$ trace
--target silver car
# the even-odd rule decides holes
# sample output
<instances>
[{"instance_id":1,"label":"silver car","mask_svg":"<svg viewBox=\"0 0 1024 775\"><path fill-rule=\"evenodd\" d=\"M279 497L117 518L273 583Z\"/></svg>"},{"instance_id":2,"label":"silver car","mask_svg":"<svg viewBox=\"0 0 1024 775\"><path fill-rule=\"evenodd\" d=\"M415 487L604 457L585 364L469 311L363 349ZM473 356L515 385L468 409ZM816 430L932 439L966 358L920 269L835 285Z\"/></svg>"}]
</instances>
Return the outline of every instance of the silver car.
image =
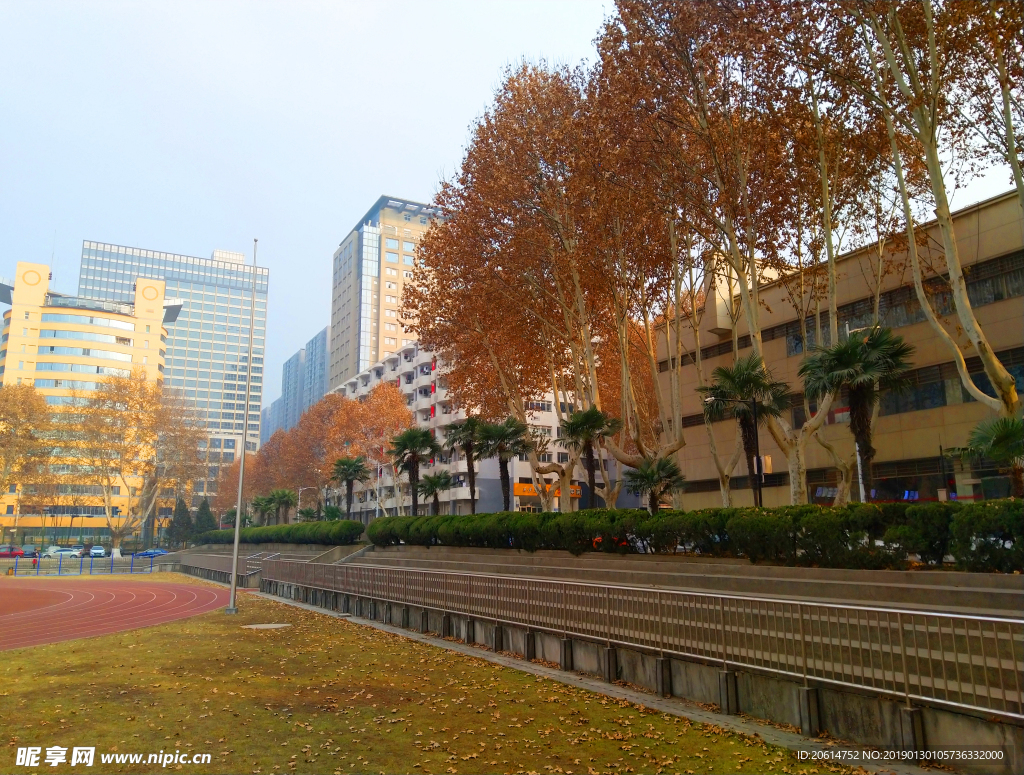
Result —
<instances>
[{"instance_id":1,"label":"silver car","mask_svg":"<svg viewBox=\"0 0 1024 775\"><path fill-rule=\"evenodd\" d=\"M77 558L81 557L80 550L70 547L50 546L42 555L43 558L56 558L61 557L68 558L70 557Z\"/></svg>"}]
</instances>

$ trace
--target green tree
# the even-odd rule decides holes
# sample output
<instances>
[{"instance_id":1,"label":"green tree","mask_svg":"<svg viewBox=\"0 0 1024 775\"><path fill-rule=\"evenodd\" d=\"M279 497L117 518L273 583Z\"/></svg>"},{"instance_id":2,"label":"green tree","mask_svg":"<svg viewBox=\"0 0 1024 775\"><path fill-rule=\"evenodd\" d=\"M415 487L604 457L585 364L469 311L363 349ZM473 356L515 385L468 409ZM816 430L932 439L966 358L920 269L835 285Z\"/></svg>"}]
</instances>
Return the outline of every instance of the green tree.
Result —
<instances>
[{"instance_id":1,"label":"green tree","mask_svg":"<svg viewBox=\"0 0 1024 775\"><path fill-rule=\"evenodd\" d=\"M311 507L306 507L304 508L298 509L297 513L298 521L315 521L318 519L319 515L318 511Z\"/></svg>"},{"instance_id":2,"label":"green tree","mask_svg":"<svg viewBox=\"0 0 1024 775\"><path fill-rule=\"evenodd\" d=\"M827 348L818 348L803 361L798 372L803 379L807 396L814 401L829 393L838 394L844 387L849 395L850 430L856 442L860 459L864 491L870 494L872 481L872 462L876 452L872 443L872 418L882 390L901 391L907 387L907 376L914 347L887 328L876 327L867 332L860 331L851 333L847 339Z\"/></svg>"},{"instance_id":3,"label":"green tree","mask_svg":"<svg viewBox=\"0 0 1024 775\"><path fill-rule=\"evenodd\" d=\"M182 498L177 498L168 536L170 543L179 545L184 547L192 536L194 531L194 526L190 511Z\"/></svg>"},{"instance_id":4,"label":"green tree","mask_svg":"<svg viewBox=\"0 0 1024 775\"><path fill-rule=\"evenodd\" d=\"M421 494L426 498L432 498L434 515L440 514L440 494L448 490L453 486L453 482L450 472L446 471L442 471L436 474L432 474L424 475L418 484L418 488Z\"/></svg>"},{"instance_id":5,"label":"green tree","mask_svg":"<svg viewBox=\"0 0 1024 775\"><path fill-rule=\"evenodd\" d=\"M595 464L595 447L600 445L603 439L616 433L621 427L621 421L610 417L595 406L586 410L574 412L561 421L562 441L564 446L581 454L587 471L589 488L588 501L588 508L595 508L596 487ZM605 503L609 507L614 505Z\"/></svg>"},{"instance_id":6,"label":"green tree","mask_svg":"<svg viewBox=\"0 0 1024 775\"><path fill-rule=\"evenodd\" d=\"M481 425L479 435L480 458L498 457L504 511L511 511L511 485L508 461L517 456L527 454L532 448L533 444L526 424L513 417L509 417L502 423L485 423Z\"/></svg>"},{"instance_id":7,"label":"green tree","mask_svg":"<svg viewBox=\"0 0 1024 775\"><path fill-rule=\"evenodd\" d=\"M283 488L272 490L268 497L274 508L276 524L282 524L282 509L284 514L284 523L288 524L288 511L297 505L298 501L298 497L295 491Z\"/></svg>"},{"instance_id":8,"label":"green tree","mask_svg":"<svg viewBox=\"0 0 1024 775\"><path fill-rule=\"evenodd\" d=\"M342 518L342 512L340 508L334 505L329 505L324 507L324 519L330 521L338 520Z\"/></svg>"},{"instance_id":9,"label":"green tree","mask_svg":"<svg viewBox=\"0 0 1024 775\"><path fill-rule=\"evenodd\" d=\"M209 502L205 497L200 504L195 519L195 530L196 534L200 534L217 529L217 523L212 513Z\"/></svg>"},{"instance_id":10,"label":"green tree","mask_svg":"<svg viewBox=\"0 0 1024 775\"><path fill-rule=\"evenodd\" d=\"M704 397L704 412L707 419L712 422L723 419L731 411L739 426L748 472L752 488L756 469L754 463L758 429L754 424L753 409L756 405L757 425L767 422L769 417L779 417L790 408L787 383L774 380L770 372L765 367L761 358L754 353L736 360L732 367L718 366L712 373L712 384L697 388Z\"/></svg>"},{"instance_id":11,"label":"green tree","mask_svg":"<svg viewBox=\"0 0 1024 775\"><path fill-rule=\"evenodd\" d=\"M447 426L445 433L445 447L451 450L460 449L465 457L467 464L467 478L470 494L470 501L471 513L475 515L476 499L475 472L475 463L479 441L479 435L482 424L477 417L468 417L464 420Z\"/></svg>"},{"instance_id":12,"label":"green tree","mask_svg":"<svg viewBox=\"0 0 1024 775\"><path fill-rule=\"evenodd\" d=\"M421 464L438 454L441 449L437 441L429 430L414 427L404 430L392 439L388 451L397 468L405 471L408 477L411 492L413 516L418 516L419 474Z\"/></svg>"},{"instance_id":13,"label":"green tree","mask_svg":"<svg viewBox=\"0 0 1024 775\"><path fill-rule=\"evenodd\" d=\"M645 458L636 469L627 469L625 473L626 487L632 493L640 496L647 495L648 499L648 509L652 515L657 514L660 504L660 498L664 495L677 490L682 490L685 485L685 479L681 472L677 463L670 458L661 457L653 460Z\"/></svg>"},{"instance_id":14,"label":"green tree","mask_svg":"<svg viewBox=\"0 0 1024 775\"><path fill-rule=\"evenodd\" d=\"M275 505L270 497L264 496L256 496L252 498L251 504L252 510L257 516L260 524L265 525L268 514L275 510ZM243 520L243 526L247 523Z\"/></svg>"},{"instance_id":15,"label":"green tree","mask_svg":"<svg viewBox=\"0 0 1024 775\"><path fill-rule=\"evenodd\" d=\"M346 518L350 520L353 497L353 487L355 482L366 482L370 477L370 470L365 456L361 455L353 458L339 458L334 463L332 479L337 482L344 484L346 492Z\"/></svg>"},{"instance_id":16,"label":"green tree","mask_svg":"<svg viewBox=\"0 0 1024 775\"><path fill-rule=\"evenodd\" d=\"M1010 418L1006 417L991 418L980 422L971 432L966 446L946 453L967 459L978 457L983 457L1000 466L1010 467L1011 489L1014 498L1024 498L1024 419L1020 416Z\"/></svg>"}]
</instances>

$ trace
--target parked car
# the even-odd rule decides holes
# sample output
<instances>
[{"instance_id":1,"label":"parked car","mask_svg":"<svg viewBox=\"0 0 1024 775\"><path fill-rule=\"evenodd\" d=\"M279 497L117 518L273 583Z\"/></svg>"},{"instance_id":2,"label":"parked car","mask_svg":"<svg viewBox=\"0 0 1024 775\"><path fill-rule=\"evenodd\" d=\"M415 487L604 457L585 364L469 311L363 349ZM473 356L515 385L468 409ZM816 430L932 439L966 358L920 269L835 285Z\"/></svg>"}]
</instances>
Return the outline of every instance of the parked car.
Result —
<instances>
[{"instance_id":1,"label":"parked car","mask_svg":"<svg viewBox=\"0 0 1024 775\"><path fill-rule=\"evenodd\" d=\"M30 556L39 551L39 547L38 547L33 544L28 545L24 545L21 547L26 557Z\"/></svg>"},{"instance_id":2,"label":"parked car","mask_svg":"<svg viewBox=\"0 0 1024 775\"><path fill-rule=\"evenodd\" d=\"M71 548L78 553L79 557L86 553L85 552L86 547L82 544L78 544L71 547Z\"/></svg>"},{"instance_id":3,"label":"parked car","mask_svg":"<svg viewBox=\"0 0 1024 775\"><path fill-rule=\"evenodd\" d=\"M135 553L135 557L159 557L168 554L169 552L161 548L152 548L139 552Z\"/></svg>"},{"instance_id":4,"label":"parked car","mask_svg":"<svg viewBox=\"0 0 1024 775\"><path fill-rule=\"evenodd\" d=\"M26 554L23 549L12 545L0 545L0 558L13 558L22 557Z\"/></svg>"},{"instance_id":5,"label":"parked car","mask_svg":"<svg viewBox=\"0 0 1024 775\"><path fill-rule=\"evenodd\" d=\"M72 557L77 558L81 557L80 553L71 547L50 546L42 555L43 558L54 558L63 557L68 558Z\"/></svg>"},{"instance_id":6,"label":"parked car","mask_svg":"<svg viewBox=\"0 0 1024 775\"><path fill-rule=\"evenodd\" d=\"M92 557L105 557L106 555L104 547L101 545L93 545L90 549L89 555Z\"/></svg>"}]
</instances>

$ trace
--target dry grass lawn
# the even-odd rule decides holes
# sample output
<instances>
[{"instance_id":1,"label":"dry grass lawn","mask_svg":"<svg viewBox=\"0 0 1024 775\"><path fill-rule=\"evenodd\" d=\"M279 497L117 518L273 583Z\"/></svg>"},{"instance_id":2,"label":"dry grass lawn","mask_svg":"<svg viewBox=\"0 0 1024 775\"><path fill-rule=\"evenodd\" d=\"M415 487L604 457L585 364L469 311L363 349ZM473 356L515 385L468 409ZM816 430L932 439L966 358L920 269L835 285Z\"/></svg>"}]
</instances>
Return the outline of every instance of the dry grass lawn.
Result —
<instances>
[{"instance_id":1,"label":"dry grass lawn","mask_svg":"<svg viewBox=\"0 0 1024 775\"><path fill-rule=\"evenodd\" d=\"M212 754L211 764L170 764L167 768L203 773L539 773L781 773L852 772L848 768L798 764L793 753L714 726L702 725L328 616L243 594L238 617L212 612L189 620L118 634L5 652L0 660L0 725L8 739L0 772L34 770L14 766L18 746L97 746L95 767L39 766L42 772L156 772L163 768L152 764L101 764L100 754L175 751ZM291 627L274 630L242 629L251 623L289 623ZM179 574L158 574L145 579L184 582Z\"/></svg>"}]
</instances>

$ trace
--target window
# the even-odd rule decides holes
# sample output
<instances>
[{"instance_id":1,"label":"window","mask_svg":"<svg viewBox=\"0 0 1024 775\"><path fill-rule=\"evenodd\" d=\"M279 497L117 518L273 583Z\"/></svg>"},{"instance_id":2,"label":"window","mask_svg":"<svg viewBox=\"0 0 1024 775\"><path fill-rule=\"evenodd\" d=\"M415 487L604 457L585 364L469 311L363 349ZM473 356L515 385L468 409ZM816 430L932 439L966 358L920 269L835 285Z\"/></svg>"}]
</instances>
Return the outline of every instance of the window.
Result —
<instances>
[{"instance_id":1,"label":"window","mask_svg":"<svg viewBox=\"0 0 1024 775\"><path fill-rule=\"evenodd\" d=\"M398 275L398 270L396 269L390 268L386 268L385 271L388 276L393 276L397 277Z\"/></svg>"},{"instance_id":2,"label":"window","mask_svg":"<svg viewBox=\"0 0 1024 775\"><path fill-rule=\"evenodd\" d=\"M386 303L397 304L398 302L397 297L396 297L392 295L385 295L385 301Z\"/></svg>"},{"instance_id":3,"label":"window","mask_svg":"<svg viewBox=\"0 0 1024 775\"><path fill-rule=\"evenodd\" d=\"M385 337L384 336L383 341L385 345L396 345L397 343L395 338L389 337Z\"/></svg>"},{"instance_id":4,"label":"window","mask_svg":"<svg viewBox=\"0 0 1024 775\"><path fill-rule=\"evenodd\" d=\"M384 323L384 327L385 331L393 331L391 332L397 331L397 325L393 323Z\"/></svg>"},{"instance_id":5,"label":"window","mask_svg":"<svg viewBox=\"0 0 1024 775\"><path fill-rule=\"evenodd\" d=\"M402 249L407 252L412 253L416 251L416 245L412 242L407 241L403 241Z\"/></svg>"},{"instance_id":6,"label":"window","mask_svg":"<svg viewBox=\"0 0 1024 775\"><path fill-rule=\"evenodd\" d=\"M398 254L393 252L386 252L386 261L393 263L398 263L399 259L398 258Z\"/></svg>"},{"instance_id":7,"label":"window","mask_svg":"<svg viewBox=\"0 0 1024 775\"><path fill-rule=\"evenodd\" d=\"M557 459L558 463L564 464L569 462L569 454L565 452L557 452Z\"/></svg>"},{"instance_id":8,"label":"window","mask_svg":"<svg viewBox=\"0 0 1024 775\"><path fill-rule=\"evenodd\" d=\"M405 270L407 271L403 271L403 274L406 279L412 279L414 274L410 271Z\"/></svg>"},{"instance_id":9,"label":"window","mask_svg":"<svg viewBox=\"0 0 1024 775\"><path fill-rule=\"evenodd\" d=\"M385 284L385 288L388 289L397 289L397 283L392 282L390 281L386 281Z\"/></svg>"},{"instance_id":10,"label":"window","mask_svg":"<svg viewBox=\"0 0 1024 775\"><path fill-rule=\"evenodd\" d=\"M385 240L386 248L394 250L398 250L399 246L399 240L391 238L386 238Z\"/></svg>"},{"instance_id":11,"label":"window","mask_svg":"<svg viewBox=\"0 0 1024 775\"><path fill-rule=\"evenodd\" d=\"M405 265L411 266L415 266L415 260L414 255L404 254L402 258Z\"/></svg>"},{"instance_id":12,"label":"window","mask_svg":"<svg viewBox=\"0 0 1024 775\"><path fill-rule=\"evenodd\" d=\"M385 312L385 316L390 317L397 317L397 313L396 310L390 309L386 309Z\"/></svg>"}]
</instances>

